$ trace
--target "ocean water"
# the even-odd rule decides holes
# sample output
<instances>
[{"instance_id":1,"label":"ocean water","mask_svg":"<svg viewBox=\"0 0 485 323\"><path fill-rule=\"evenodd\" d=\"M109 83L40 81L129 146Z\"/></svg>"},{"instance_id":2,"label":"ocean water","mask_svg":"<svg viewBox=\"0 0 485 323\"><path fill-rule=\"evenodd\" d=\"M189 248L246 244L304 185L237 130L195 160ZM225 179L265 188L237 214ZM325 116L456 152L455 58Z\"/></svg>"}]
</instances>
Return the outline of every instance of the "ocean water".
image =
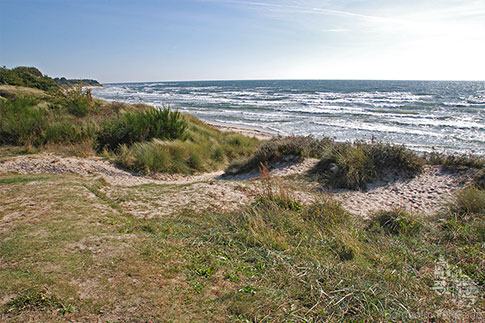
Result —
<instances>
[{"instance_id":1,"label":"ocean water","mask_svg":"<svg viewBox=\"0 0 485 323\"><path fill-rule=\"evenodd\" d=\"M133 103L145 103L160 107L164 105L192 114L209 123L239 126L285 135L312 135L316 137L330 137L340 141L367 140L375 139L396 144L404 144L415 151L435 151L451 153L470 153L485 155L485 82L437 81L394 81L304 80L264 81L211 81L108 84L92 90L93 95L106 100Z\"/></svg>"}]
</instances>

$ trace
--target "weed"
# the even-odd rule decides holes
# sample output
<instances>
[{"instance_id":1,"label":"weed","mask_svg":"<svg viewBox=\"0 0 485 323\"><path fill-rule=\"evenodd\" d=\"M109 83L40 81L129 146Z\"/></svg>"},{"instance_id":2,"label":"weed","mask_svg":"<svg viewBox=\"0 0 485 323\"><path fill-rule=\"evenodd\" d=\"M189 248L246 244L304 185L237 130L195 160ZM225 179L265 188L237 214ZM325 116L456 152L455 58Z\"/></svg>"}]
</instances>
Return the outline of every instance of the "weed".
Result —
<instances>
[{"instance_id":1,"label":"weed","mask_svg":"<svg viewBox=\"0 0 485 323\"><path fill-rule=\"evenodd\" d=\"M61 313L61 314L72 313L74 306L71 304L66 303L50 293L47 289L41 291L35 290L30 289L23 292L20 295L6 303L3 307L4 308L3 313L6 314L18 314L25 311L43 311L49 309L54 309Z\"/></svg>"},{"instance_id":2,"label":"weed","mask_svg":"<svg viewBox=\"0 0 485 323\"><path fill-rule=\"evenodd\" d=\"M196 274L199 276L207 278L211 277L215 272L215 268L211 266L207 266L201 265L194 268L195 275Z\"/></svg>"},{"instance_id":3,"label":"weed","mask_svg":"<svg viewBox=\"0 0 485 323\"><path fill-rule=\"evenodd\" d=\"M367 229L381 229L385 232L389 234L401 234L410 235L419 233L423 225L419 217L408 213L403 209L398 208L390 211L380 211L375 214L371 219L368 225Z\"/></svg>"},{"instance_id":4,"label":"weed","mask_svg":"<svg viewBox=\"0 0 485 323\"><path fill-rule=\"evenodd\" d=\"M283 185L272 178L267 165L261 163L259 168L260 176L261 189L256 198L256 203L259 204L265 205L269 203L273 203L281 208L290 210L294 211L298 211L303 208L302 204L291 197L288 190Z\"/></svg>"},{"instance_id":5,"label":"weed","mask_svg":"<svg viewBox=\"0 0 485 323\"><path fill-rule=\"evenodd\" d=\"M455 203L451 207L452 212L458 213L463 215L467 215L472 214L484 216L485 214L485 190L480 190L474 187L469 187L459 191L456 195L456 199Z\"/></svg>"}]
</instances>

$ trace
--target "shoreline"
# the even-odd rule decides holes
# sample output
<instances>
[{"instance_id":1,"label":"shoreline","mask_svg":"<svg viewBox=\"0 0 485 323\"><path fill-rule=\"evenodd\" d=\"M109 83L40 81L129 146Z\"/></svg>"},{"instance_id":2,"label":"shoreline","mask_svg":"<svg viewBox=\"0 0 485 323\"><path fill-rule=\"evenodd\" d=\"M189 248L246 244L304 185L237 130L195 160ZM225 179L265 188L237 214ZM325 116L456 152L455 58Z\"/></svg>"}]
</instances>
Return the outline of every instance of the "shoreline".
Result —
<instances>
[{"instance_id":1,"label":"shoreline","mask_svg":"<svg viewBox=\"0 0 485 323\"><path fill-rule=\"evenodd\" d=\"M273 138L278 136L278 134L244 127L240 126L234 126L219 124L212 123L205 121L203 122L205 122L211 126L212 126L224 132L234 132L250 137L254 137L260 140L269 140Z\"/></svg>"}]
</instances>

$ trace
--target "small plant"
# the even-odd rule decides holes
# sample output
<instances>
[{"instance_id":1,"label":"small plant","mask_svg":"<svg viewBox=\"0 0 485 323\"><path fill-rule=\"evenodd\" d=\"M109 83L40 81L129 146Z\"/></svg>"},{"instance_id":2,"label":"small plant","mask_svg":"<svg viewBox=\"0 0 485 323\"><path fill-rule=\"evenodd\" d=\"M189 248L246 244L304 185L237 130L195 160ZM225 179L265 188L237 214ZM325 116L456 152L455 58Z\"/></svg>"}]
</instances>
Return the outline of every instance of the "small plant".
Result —
<instances>
[{"instance_id":1,"label":"small plant","mask_svg":"<svg viewBox=\"0 0 485 323\"><path fill-rule=\"evenodd\" d=\"M202 283L198 282L192 282L191 284L191 288L194 293L199 294L203 291L204 287L204 285Z\"/></svg>"},{"instance_id":2,"label":"small plant","mask_svg":"<svg viewBox=\"0 0 485 323\"><path fill-rule=\"evenodd\" d=\"M459 191L456 195L456 202L452 205L451 210L456 213L463 215L468 215L472 214L481 215L485 215L485 191L478 189L474 187L469 187Z\"/></svg>"},{"instance_id":3,"label":"small plant","mask_svg":"<svg viewBox=\"0 0 485 323\"><path fill-rule=\"evenodd\" d=\"M390 211L380 211L373 216L367 229L374 228L381 229L386 233L395 235L400 234L410 235L418 233L422 227L422 223L417 216L413 216L409 214L403 209L398 208Z\"/></svg>"},{"instance_id":4,"label":"small plant","mask_svg":"<svg viewBox=\"0 0 485 323\"><path fill-rule=\"evenodd\" d=\"M237 291L240 293L253 295L256 294L256 288L253 287L249 285L247 285Z\"/></svg>"},{"instance_id":5,"label":"small plant","mask_svg":"<svg viewBox=\"0 0 485 323\"><path fill-rule=\"evenodd\" d=\"M4 314L18 314L25 311L33 311L37 310L42 311L50 309L54 309L62 314L71 313L74 308L72 304L66 304L58 298L50 294L48 290L46 289L42 291L26 290L20 295L8 302L3 306L4 310L3 311Z\"/></svg>"},{"instance_id":6,"label":"small plant","mask_svg":"<svg viewBox=\"0 0 485 323\"><path fill-rule=\"evenodd\" d=\"M215 272L215 268L211 266L210 266L201 265L195 268L194 267L194 272L199 276L207 278L211 277Z\"/></svg>"},{"instance_id":7,"label":"small plant","mask_svg":"<svg viewBox=\"0 0 485 323\"><path fill-rule=\"evenodd\" d=\"M268 164L261 164L259 170L260 174L261 188L261 193L256 197L256 202L262 204L273 203L279 207L285 209L293 211L298 211L303 208L302 204L292 198L291 197L287 189L280 183L276 184L279 186L275 188L275 183L271 176L271 174L268 169Z\"/></svg>"},{"instance_id":8,"label":"small plant","mask_svg":"<svg viewBox=\"0 0 485 323\"><path fill-rule=\"evenodd\" d=\"M322 181L333 188L365 189L367 184L377 179L390 172L399 173L411 177L419 173L424 165L424 160L403 146L390 145L378 142L368 143L358 141L353 144L347 143L334 143L331 148L326 151L319 162L312 171Z\"/></svg>"}]
</instances>

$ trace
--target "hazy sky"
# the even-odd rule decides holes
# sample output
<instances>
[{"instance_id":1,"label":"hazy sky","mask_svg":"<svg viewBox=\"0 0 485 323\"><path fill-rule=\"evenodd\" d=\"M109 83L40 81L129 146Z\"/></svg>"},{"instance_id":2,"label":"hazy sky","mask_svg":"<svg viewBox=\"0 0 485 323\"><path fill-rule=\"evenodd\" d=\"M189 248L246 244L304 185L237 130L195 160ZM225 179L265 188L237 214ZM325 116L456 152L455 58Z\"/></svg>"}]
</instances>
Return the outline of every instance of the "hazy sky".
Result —
<instances>
[{"instance_id":1,"label":"hazy sky","mask_svg":"<svg viewBox=\"0 0 485 323\"><path fill-rule=\"evenodd\" d=\"M485 80L485 0L281 0L244 1L239 0L0 0L0 65L10 67L21 65L36 66L49 75L76 78L94 78L104 82L235 79L412 79Z\"/></svg>"}]
</instances>

